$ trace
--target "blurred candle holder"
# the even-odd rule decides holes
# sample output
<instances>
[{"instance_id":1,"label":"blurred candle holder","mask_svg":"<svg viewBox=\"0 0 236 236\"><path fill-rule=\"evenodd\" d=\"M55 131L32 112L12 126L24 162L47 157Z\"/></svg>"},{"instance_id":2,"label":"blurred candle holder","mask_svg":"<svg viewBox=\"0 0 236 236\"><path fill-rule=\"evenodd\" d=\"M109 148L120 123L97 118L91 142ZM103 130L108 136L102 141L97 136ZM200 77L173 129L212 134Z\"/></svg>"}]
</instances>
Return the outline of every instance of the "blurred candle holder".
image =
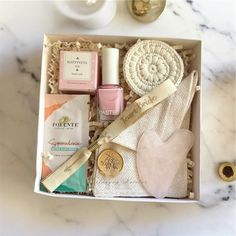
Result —
<instances>
[{"instance_id":1,"label":"blurred candle holder","mask_svg":"<svg viewBox=\"0 0 236 236\"><path fill-rule=\"evenodd\" d=\"M60 13L73 20L83 27L93 29L102 27L108 24L114 17L116 13L116 0L60 0L55 2L56 6Z\"/></svg>"}]
</instances>

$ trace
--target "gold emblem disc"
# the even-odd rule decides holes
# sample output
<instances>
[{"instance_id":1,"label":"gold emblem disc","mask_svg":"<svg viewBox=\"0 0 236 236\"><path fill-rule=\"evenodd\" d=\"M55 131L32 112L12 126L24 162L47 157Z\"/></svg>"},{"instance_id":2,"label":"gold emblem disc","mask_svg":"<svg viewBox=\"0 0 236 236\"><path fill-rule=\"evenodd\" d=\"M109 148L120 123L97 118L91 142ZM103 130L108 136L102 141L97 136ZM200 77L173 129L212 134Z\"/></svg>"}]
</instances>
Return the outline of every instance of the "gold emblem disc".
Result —
<instances>
[{"instance_id":1,"label":"gold emblem disc","mask_svg":"<svg viewBox=\"0 0 236 236\"><path fill-rule=\"evenodd\" d=\"M221 177L222 180L229 182L236 180L236 165L234 163L230 162L224 162L226 163L221 163L219 166L218 172L220 177Z\"/></svg>"},{"instance_id":2,"label":"gold emblem disc","mask_svg":"<svg viewBox=\"0 0 236 236\"><path fill-rule=\"evenodd\" d=\"M98 168L102 174L108 177L113 177L115 176L122 170L123 166L123 159L121 155L117 152L111 149L107 149L103 151L102 151L98 157L98 162L97 160Z\"/></svg>"}]
</instances>

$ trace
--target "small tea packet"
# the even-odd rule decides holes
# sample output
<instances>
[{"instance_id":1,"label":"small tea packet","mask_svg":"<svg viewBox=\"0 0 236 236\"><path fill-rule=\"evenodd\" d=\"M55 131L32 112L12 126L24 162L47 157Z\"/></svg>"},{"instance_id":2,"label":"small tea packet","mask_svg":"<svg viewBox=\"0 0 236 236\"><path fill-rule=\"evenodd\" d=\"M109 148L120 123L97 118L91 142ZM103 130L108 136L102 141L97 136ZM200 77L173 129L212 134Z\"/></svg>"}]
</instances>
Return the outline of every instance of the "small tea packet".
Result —
<instances>
[{"instance_id":1,"label":"small tea packet","mask_svg":"<svg viewBox=\"0 0 236 236\"><path fill-rule=\"evenodd\" d=\"M43 152L42 175L42 179L47 176L63 163L80 148L88 145L89 135L89 128L88 124L89 116L89 95L62 95L48 94L45 98L45 113L44 136ZM58 192L65 192L69 193L74 192L86 192L87 184L87 166L86 163L69 178L60 185L55 191Z\"/></svg>"}]
</instances>

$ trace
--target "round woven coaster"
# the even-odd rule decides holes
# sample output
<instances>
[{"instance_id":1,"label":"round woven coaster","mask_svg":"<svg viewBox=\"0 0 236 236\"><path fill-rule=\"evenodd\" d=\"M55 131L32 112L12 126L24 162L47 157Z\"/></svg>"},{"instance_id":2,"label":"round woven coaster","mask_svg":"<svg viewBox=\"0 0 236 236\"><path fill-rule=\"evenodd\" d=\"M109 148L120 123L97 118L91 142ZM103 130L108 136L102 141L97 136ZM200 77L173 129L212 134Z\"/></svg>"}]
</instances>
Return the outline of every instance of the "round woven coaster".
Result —
<instances>
[{"instance_id":1,"label":"round woven coaster","mask_svg":"<svg viewBox=\"0 0 236 236\"><path fill-rule=\"evenodd\" d=\"M181 82L183 75L184 71L184 67L182 59L179 55L172 47L165 43L160 41L154 40L144 40L137 43L130 48L126 55L124 59L123 66L124 77L132 91L141 96L142 96L156 87L169 78L176 86Z\"/></svg>"}]
</instances>

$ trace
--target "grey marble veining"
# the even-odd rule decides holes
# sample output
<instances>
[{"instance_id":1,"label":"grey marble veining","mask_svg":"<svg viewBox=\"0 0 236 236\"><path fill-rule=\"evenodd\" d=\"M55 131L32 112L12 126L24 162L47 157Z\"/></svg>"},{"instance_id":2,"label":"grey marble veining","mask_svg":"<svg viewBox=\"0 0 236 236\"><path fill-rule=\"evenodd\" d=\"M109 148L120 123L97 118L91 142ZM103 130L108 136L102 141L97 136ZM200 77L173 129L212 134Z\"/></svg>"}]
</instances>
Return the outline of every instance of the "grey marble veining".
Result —
<instances>
[{"instance_id":1,"label":"grey marble veining","mask_svg":"<svg viewBox=\"0 0 236 236\"><path fill-rule=\"evenodd\" d=\"M95 30L89 30L83 29L75 23L65 18L56 11L53 2L39 1L0 1L0 163L0 184L1 188L0 199L0 235L136 235L156 235L160 236L177 235L228 235L235 235L235 206L235 183L228 183L221 181L217 175L217 165L223 161L235 161L235 155L235 67L236 63L235 56L236 30L234 11L235 4L234 0L169 0L167 8L159 20L148 25L137 22L129 15L124 1L119 1L117 15L109 25L101 29ZM36 141L42 42L44 32L52 33L102 34L151 36L187 38L201 38L203 42L202 72L203 108L201 138L201 190L202 200L201 204L180 205L175 204L128 203L50 198L33 193L33 188L35 173Z\"/></svg>"}]
</instances>

